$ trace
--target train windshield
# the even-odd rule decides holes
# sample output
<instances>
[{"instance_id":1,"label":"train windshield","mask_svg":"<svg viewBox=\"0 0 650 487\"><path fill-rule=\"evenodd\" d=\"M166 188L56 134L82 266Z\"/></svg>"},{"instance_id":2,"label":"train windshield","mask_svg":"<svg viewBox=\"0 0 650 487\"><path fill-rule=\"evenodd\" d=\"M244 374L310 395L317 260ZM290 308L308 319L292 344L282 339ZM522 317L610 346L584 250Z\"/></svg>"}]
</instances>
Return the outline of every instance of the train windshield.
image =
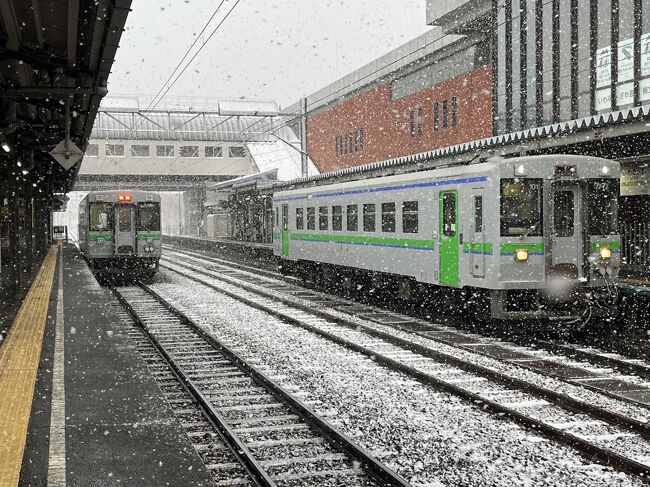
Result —
<instances>
[{"instance_id":1,"label":"train windshield","mask_svg":"<svg viewBox=\"0 0 650 487\"><path fill-rule=\"evenodd\" d=\"M501 179L501 236L542 236L542 179Z\"/></svg>"},{"instance_id":2,"label":"train windshield","mask_svg":"<svg viewBox=\"0 0 650 487\"><path fill-rule=\"evenodd\" d=\"M112 212L112 204L107 202L92 202L90 205L90 212L89 231L110 231L112 228L112 220L111 216Z\"/></svg>"},{"instance_id":3,"label":"train windshield","mask_svg":"<svg viewBox=\"0 0 650 487\"><path fill-rule=\"evenodd\" d=\"M591 235L614 235L618 233L617 222L618 218L617 209L617 204L619 192L619 185L618 180L612 179L595 179L588 181L589 230Z\"/></svg>"},{"instance_id":4,"label":"train windshield","mask_svg":"<svg viewBox=\"0 0 650 487\"><path fill-rule=\"evenodd\" d=\"M146 202L144 203L138 203L138 218L137 231L160 231L160 203Z\"/></svg>"}]
</instances>

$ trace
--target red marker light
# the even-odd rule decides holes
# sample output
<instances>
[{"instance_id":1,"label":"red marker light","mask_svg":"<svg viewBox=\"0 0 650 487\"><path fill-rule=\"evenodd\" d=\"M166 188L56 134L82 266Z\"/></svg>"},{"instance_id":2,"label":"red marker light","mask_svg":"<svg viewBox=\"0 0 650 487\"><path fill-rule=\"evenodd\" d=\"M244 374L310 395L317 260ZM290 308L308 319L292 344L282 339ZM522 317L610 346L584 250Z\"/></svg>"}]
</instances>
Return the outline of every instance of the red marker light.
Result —
<instances>
[{"instance_id":1,"label":"red marker light","mask_svg":"<svg viewBox=\"0 0 650 487\"><path fill-rule=\"evenodd\" d=\"M121 201L131 201L132 198L131 195L127 195L122 194L118 195L118 200Z\"/></svg>"}]
</instances>

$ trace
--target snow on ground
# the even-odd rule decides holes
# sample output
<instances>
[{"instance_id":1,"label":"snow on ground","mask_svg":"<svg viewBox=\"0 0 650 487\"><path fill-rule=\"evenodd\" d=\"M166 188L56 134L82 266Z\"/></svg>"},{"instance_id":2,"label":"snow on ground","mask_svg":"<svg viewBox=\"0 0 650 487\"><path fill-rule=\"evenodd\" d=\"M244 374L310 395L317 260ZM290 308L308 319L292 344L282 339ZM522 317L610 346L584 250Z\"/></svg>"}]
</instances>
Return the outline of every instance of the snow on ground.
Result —
<instances>
[{"instance_id":1,"label":"snow on ground","mask_svg":"<svg viewBox=\"0 0 650 487\"><path fill-rule=\"evenodd\" d=\"M316 410L415 485L431 485L438 481L449 486L469 485L522 486L543 485L592 486L641 485L640 481L599 465L590 464L572 450L541 438L509 421L499 420L458 398L435 391L401 374L389 371L361 355L347 350L306 331L281 322L275 318L173 273L160 273L162 282L153 286L155 290L221 339L236 345L245 359L254 358L274 372L274 379L293 391L300 391L304 399L317 402Z\"/></svg>"}]
</instances>

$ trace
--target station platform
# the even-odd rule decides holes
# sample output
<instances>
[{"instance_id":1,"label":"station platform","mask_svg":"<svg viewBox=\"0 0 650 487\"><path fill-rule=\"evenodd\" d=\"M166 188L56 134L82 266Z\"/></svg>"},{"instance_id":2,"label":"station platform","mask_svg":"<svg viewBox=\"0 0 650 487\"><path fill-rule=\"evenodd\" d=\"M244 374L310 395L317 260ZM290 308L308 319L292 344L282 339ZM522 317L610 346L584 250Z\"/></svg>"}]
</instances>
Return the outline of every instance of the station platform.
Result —
<instances>
[{"instance_id":1,"label":"station platform","mask_svg":"<svg viewBox=\"0 0 650 487\"><path fill-rule=\"evenodd\" d=\"M181 235L163 235L163 243L168 243L195 250L201 250L227 254L231 256L270 262L274 260L272 243L247 242L229 239L213 239L204 237L200 237Z\"/></svg>"},{"instance_id":2,"label":"station platform","mask_svg":"<svg viewBox=\"0 0 650 487\"><path fill-rule=\"evenodd\" d=\"M51 246L0 348L0 486L160 486L213 485L211 478L127 334L125 326L118 317L110 291L99 286L75 247L69 243Z\"/></svg>"}]
</instances>

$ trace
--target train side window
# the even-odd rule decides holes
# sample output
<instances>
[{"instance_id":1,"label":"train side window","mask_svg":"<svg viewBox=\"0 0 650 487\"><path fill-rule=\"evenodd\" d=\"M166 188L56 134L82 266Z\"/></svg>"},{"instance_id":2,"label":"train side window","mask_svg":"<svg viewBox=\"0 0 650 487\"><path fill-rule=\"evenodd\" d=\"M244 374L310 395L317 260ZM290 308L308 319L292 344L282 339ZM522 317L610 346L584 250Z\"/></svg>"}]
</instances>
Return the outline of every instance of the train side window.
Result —
<instances>
[{"instance_id":1,"label":"train side window","mask_svg":"<svg viewBox=\"0 0 650 487\"><path fill-rule=\"evenodd\" d=\"M554 193L553 201L554 209L553 214L555 235L559 237L571 237L574 233L574 217L575 213L574 200L574 193L571 191L558 191Z\"/></svg>"},{"instance_id":2,"label":"train side window","mask_svg":"<svg viewBox=\"0 0 650 487\"><path fill-rule=\"evenodd\" d=\"M363 204L363 230L366 232L374 232L376 227L375 216L375 204Z\"/></svg>"},{"instance_id":3,"label":"train side window","mask_svg":"<svg viewBox=\"0 0 650 487\"><path fill-rule=\"evenodd\" d=\"M304 228L304 209L302 208L296 208L296 229L299 230L303 230Z\"/></svg>"},{"instance_id":4,"label":"train side window","mask_svg":"<svg viewBox=\"0 0 650 487\"><path fill-rule=\"evenodd\" d=\"M418 201L404 201L402 207L402 221L403 233L418 233L419 229L418 212Z\"/></svg>"},{"instance_id":5,"label":"train side window","mask_svg":"<svg viewBox=\"0 0 650 487\"><path fill-rule=\"evenodd\" d=\"M444 193L443 196L443 236L454 237L456 234L456 195L452 193Z\"/></svg>"},{"instance_id":6,"label":"train side window","mask_svg":"<svg viewBox=\"0 0 650 487\"><path fill-rule=\"evenodd\" d=\"M328 207L324 206L320 207L319 208L319 230L327 231L328 229Z\"/></svg>"},{"instance_id":7,"label":"train side window","mask_svg":"<svg viewBox=\"0 0 650 487\"><path fill-rule=\"evenodd\" d=\"M307 229L310 230L315 230L315 209L314 207L310 207L308 208L307 209Z\"/></svg>"},{"instance_id":8,"label":"train side window","mask_svg":"<svg viewBox=\"0 0 650 487\"><path fill-rule=\"evenodd\" d=\"M358 231L358 205L347 205L347 231L354 231L354 232Z\"/></svg>"},{"instance_id":9,"label":"train side window","mask_svg":"<svg viewBox=\"0 0 650 487\"><path fill-rule=\"evenodd\" d=\"M481 233L483 230L483 217L482 200L482 196L474 196L474 229L475 233Z\"/></svg>"},{"instance_id":10,"label":"train side window","mask_svg":"<svg viewBox=\"0 0 650 487\"><path fill-rule=\"evenodd\" d=\"M396 207L395 203L382 203L381 207L382 213L382 232L395 232L396 222L395 214L396 212Z\"/></svg>"},{"instance_id":11,"label":"train side window","mask_svg":"<svg viewBox=\"0 0 650 487\"><path fill-rule=\"evenodd\" d=\"M342 206L332 206L332 230L335 231L341 231L342 229Z\"/></svg>"}]
</instances>

